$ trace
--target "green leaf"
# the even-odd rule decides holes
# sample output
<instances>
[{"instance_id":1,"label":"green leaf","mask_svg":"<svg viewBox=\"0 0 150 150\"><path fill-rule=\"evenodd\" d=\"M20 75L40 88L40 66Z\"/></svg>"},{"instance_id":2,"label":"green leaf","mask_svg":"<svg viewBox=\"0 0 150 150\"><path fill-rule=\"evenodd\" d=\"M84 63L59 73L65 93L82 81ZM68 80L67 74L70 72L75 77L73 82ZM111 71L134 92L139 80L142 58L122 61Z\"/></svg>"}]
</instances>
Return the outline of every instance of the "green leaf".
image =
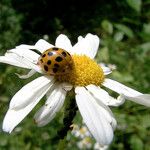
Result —
<instances>
[{"instance_id":1,"label":"green leaf","mask_svg":"<svg viewBox=\"0 0 150 150\"><path fill-rule=\"evenodd\" d=\"M110 34L114 33L113 32L113 27L112 23L107 20L103 20L101 24L102 28L107 32Z\"/></svg>"},{"instance_id":2,"label":"green leaf","mask_svg":"<svg viewBox=\"0 0 150 150\"><path fill-rule=\"evenodd\" d=\"M139 12L141 11L142 1L143 0L126 0L129 6L136 11Z\"/></svg>"},{"instance_id":3,"label":"green leaf","mask_svg":"<svg viewBox=\"0 0 150 150\"><path fill-rule=\"evenodd\" d=\"M66 136L65 138L60 140L58 145L57 150L64 150L65 149L67 144L66 141Z\"/></svg>"},{"instance_id":4,"label":"green leaf","mask_svg":"<svg viewBox=\"0 0 150 150\"><path fill-rule=\"evenodd\" d=\"M130 28L125 25L121 24L116 24L114 25L116 29L117 28L120 32L121 31L127 36L130 38L133 38L134 37L134 33L133 32Z\"/></svg>"},{"instance_id":5,"label":"green leaf","mask_svg":"<svg viewBox=\"0 0 150 150\"><path fill-rule=\"evenodd\" d=\"M0 138L0 148L2 146L6 146L8 143L7 138Z\"/></svg>"},{"instance_id":6,"label":"green leaf","mask_svg":"<svg viewBox=\"0 0 150 150\"><path fill-rule=\"evenodd\" d=\"M104 47L99 50L101 51L98 51L97 58L99 60L102 62L108 62L109 60L109 52L108 47Z\"/></svg>"},{"instance_id":7,"label":"green leaf","mask_svg":"<svg viewBox=\"0 0 150 150\"><path fill-rule=\"evenodd\" d=\"M147 52L145 51L150 51L150 42L148 42L141 44L139 47L142 51Z\"/></svg>"},{"instance_id":8,"label":"green leaf","mask_svg":"<svg viewBox=\"0 0 150 150\"><path fill-rule=\"evenodd\" d=\"M150 23L146 24L144 24L143 27L143 32L147 34L150 34Z\"/></svg>"},{"instance_id":9,"label":"green leaf","mask_svg":"<svg viewBox=\"0 0 150 150\"><path fill-rule=\"evenodd\" d=\"M148 115L142 116L142 117L141 121L144 129L148 128L149 126L150 128L150 121L149 116L150 118L149 113Z\"/></svg>"},{"instance_id":10,"label":"green leaf","mask_svg":"<svg viewBox=\"0 0 150 150\"><path fill-rule=\"evenodd\" d=\"M118 42L122 40L124 36L124 33L120 31L118 33L117 31L114 35L114 40Z\"/></svg>"},{"instance_id":11,"label":"green leaf","mask_svg":"<svg viewBox=\"0 0 150 150\"><path fill-rule=\"evenodd\" d=\"M131 149L136 150L143 150L143 146L144 147L142 140L138 137L139 136L133 135L130 140L131 148Z\"/></svg>"}]
</instances>

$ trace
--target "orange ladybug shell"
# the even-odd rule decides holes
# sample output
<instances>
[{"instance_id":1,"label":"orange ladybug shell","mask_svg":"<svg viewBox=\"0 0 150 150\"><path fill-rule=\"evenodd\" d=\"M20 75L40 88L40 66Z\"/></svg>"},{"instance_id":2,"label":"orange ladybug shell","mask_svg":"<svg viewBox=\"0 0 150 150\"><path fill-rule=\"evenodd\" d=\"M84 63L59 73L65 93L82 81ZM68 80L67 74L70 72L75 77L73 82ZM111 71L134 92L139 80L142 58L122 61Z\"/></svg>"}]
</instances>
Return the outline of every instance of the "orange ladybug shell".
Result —
<instances>
[{"instance_id":1,"label":"orange ladybug shell","mask_svg":"<svg viewBox=\"0 0 150 150\"><path fill-rule=\"evenodd\" d=\"M65 50L60 48L54 47L52 48L51 48L47 50L43 53L42 54L40 58L39 59L38 63L41 67L44 72L49 75L59 75L68 73L72 67L72 63L73 63L71 55Z\"/></svg>"}]
</instances>

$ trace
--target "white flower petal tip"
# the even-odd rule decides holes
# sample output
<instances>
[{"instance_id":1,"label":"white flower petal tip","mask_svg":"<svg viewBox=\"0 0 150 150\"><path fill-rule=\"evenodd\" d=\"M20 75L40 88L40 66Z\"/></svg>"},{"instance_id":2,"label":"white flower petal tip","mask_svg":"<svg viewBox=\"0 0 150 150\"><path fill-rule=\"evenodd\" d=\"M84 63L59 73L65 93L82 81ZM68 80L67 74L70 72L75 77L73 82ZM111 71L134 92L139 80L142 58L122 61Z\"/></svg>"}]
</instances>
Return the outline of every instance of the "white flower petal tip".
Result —
<instances>
[{"instance_id":1,"label":"white flower petal tip","mask_svg":"<svg viewBox=\"0 0 150 150\"><path fill-rule=\"evenodd\" d=\"M103 83L104 86L120 94L122 94L122 98L124 96L125 98L140 104L145 106L150 107L150 94L143 94L139 92L124 85L116 81L109 79L105 79L105 81Z\"/></svg>"},{"instance_id":2,"label":"white flower petal tip","mask_svg":"<svg viewBox=\"0 0 150 150\"><path fill-rule=\"evenodd\" d=\"M124 97L139 104L143 105L147 107L150 107L150 94L141 94L141 95L133 97L126 96Z\"/></svg>"},{"instance_id":3,"label":"white flower petal tip","mask_svg":"<svg viewBox=\"0 0 150 150\"><path fill-rule=\"evenodd\" d=\"M112 97L110 97L110 101L106 104L109 106L112 106L117 107L124 104L125 100L125 96L124 95L120 95L116 98L118 99L116 99Z\"/></svg>"},{"instance_id":4,"label":"white flower petal tip","mask_svg":"<svg viewBox=\"0 0 150 150\"><path fill-rule=\"evenodd\" d=\"M125 96L122 94L118 96L116 102L115 101L115 106L119 106L125 103Z\"/></svg>"},{"instance_id":5,"label":"white flower petal tip","mask_svg":"<svg viewBox=\"0 0 150 150\"><path fill-rule=\"evenodd\" d=\"M99 40L98 36L88 33L85 37L84 39L81 35L80 37L79 35L78 42L73 46L72 53L83 55L85 54L86 55L93 59L96 55L97 53L100 41L100 38Z\"/></svg>"},{"instance_id":6,"label":"white flower petal tip","mask_svg":"<svg viewBox=\"0 0 150 150\"><path fill-rule=\"evenodd\" d=\"M16 117L15 121L16 120L18 116L17 116L12 115L16 112L13 110L8 110L8 111L3 121L2 130L5 132L11 133L15 127L16 125L14 121L13 119L14 119ZM10 118L14 118L12 119Z\"/></svg>"},{"instance_id":7,"label":"white flower petal tip","mask_svg":"<svg viewBox=\"0 0 150 150\"><path fill-rule=\"evenodd\" d=\"M60 34L57 38L55 44L57 47L62 48L66 50L70 53L71 53L72 47L72 45L69 39L66 35L62 34Z\"/></svg>"},{"instance_id":8,"label":"white flower petal tip","mask_svg":"<svg viewBox=\"0 0 150 150\"><path fill-rule=\"evenodd\" d=\"M25 75L21 75L17 73L15 73L19 78L24 79L30 78L32 76L37 72L34 70L32 70L28 72L29 73Z\"/></svg>"},{"instance_id":9,"label":"white flower petal tip","mask_svg":"<svg viewBox=\"0 0 150 150\"><path fill-rule=\"evenodd\" d=\"M100 40L98 36L96 35L94 35L90 33L89 32L85 38L88 38L86 39L90 42L92 54L91 52L91 58L94 58L96 56L100 42Z\"/></svg>"},{"instance_id":10,"label":"white flower petal tip","mask_svg":"<svg viewBox=\"0 0 150 150\"><path fill-rule=\"evenodd\" d=\"M35 45L35 48L41 52L42 53L46 50L50 48L55 47L53 45L42 39L40 39L40 41L39 39Z\"/></svg>"},{"instance_id":11,"label":"white flower petal tip","mask_svg":"<svg viewBox=\"0 0 150 150\"><path fill-rule=\"evenodd\" d=\"M104 75L107 75L112 73L112 71L109 67L99 66L103 69Z\"/></svg>"},{"instance_id":12,"label":"white flower petal tip","mask_svg":"<svg viewBox=\"0 0 150 150\"><path fill-rule=\"evenodd\" d=\"M88 128L91 133L99 144L104 145L108 145L112 142L113 138L113 131L112 120L114 120L114 119L108 110L104 108L102 103L102 105L99 105L89 92L83 87L77 87L75 88L76 96L76 101L79 109L84 121Z\"/></svg>"},{"instance_id":13,"label":"white flower petal tip","mask_svg":"<svg viewBox=\"0 0 150 150\"><path fill-rule=\"evenodd\" d=\"M122 105L125 101L125 99L124 95L121 95L116 99L112 97L107 93L109 92L107 92L99 87L100 86L91 85L89 85L85 87L88 89L88 90L98 102L98 103L102 103L109 106L118 106ZM109 111L111 112L110 109ZM108 107L107 109L109 109Z\"/></svg>"},{"instance_id":14,"label":"white flower petal tip","mask_svg":"<svg viewBox=\"0 0 150 150\"><path fill-rule=\"evenodd\" d=\"M78 42L82 40L84 38L81 36L78 37Z\"/></svg>"},{"instance_id":15,"label":"white flower petal tip","mask_svg":"<svg viewBox=\"0 0 150 150\"><path fill-rule=\"evenodd\" d=\"M41 127L46 125L56 116L57 112L59 112L62 107L63 106L66 95L66 91L63 89L61 84L59 85L57 85L47 100L44 106L43 106L39 109L34 116L34 119L38 127Z\"/></svg>"},{"instance_id":16,"label":"white flower petal tip","mask_svg":"<svg viewBox=\"0 0 150 150\"><path fill-rule=\"evenodd\" d=\"M34 116L34 120L35 124L39 127L41 127L45 126L48 122L47 120L48 116L48 114L49 116L51 112L52 112L50 107L47 106L49 105L45 105L43 106L38 110ZM52 117L50 120L49 118L49 122L53 119Z\"/></svg>"}]
</instances>

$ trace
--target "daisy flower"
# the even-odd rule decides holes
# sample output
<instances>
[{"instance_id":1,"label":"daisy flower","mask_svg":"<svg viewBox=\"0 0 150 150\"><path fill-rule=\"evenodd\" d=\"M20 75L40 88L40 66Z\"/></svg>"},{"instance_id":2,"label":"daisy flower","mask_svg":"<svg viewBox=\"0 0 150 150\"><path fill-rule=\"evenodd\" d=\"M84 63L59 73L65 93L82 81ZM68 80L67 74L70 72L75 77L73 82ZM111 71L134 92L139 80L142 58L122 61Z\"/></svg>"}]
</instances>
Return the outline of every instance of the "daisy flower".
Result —
<instances>
[{"instance_id":1,"label":"daisy flower","mask_svg":"<svg viewBox=\"0 0 150 150\"><path fill-rule=\"evenodd\" d=\"M67 92L71 90L74 90L76 102L80 112L86 125L93 136L100 145L107 145L111 143L113 138L113 133L115 129L117 124L115 119L109 107L110 106L118 106L124 103L125 99L128 99L135 102L146 106L150 106L150 95L141 93L122 84L106 77L107 74L111 73L111 70L107 67L102 67L93 60L96 55L98 50L100 40L97 36L89 33L85 37L79 36L78 41L73 47L70 41L67 36L61 34L56 38L55 46L41 39L34 45L20 45L13 49L7 51L4 56L0 56L0 62L28 69L31 71L26 75L19 75L20 78L27 78L31 76L37 72L43 75L37 78L26 85L19 90L13 97L10 102L9 108L4 119L3 124L3 130L10 133L30 112L37 104L44 95L46 95L47 99L44 106L41 107L37 112L34 117L35 121L38 126L43 126L47 124L54 118L57 113L62 107L64 103ZM57 63L65 68L59 68L62 70L62 74L54 74L59 70L54 69L54 58L52 59L52 63L44 62L49 64L46 65L53 65L53 67L50 66L44 67L41 62L46 56L46 60L51 57L46 51L51 48L57 49L59 48L64 49L66 54L59 54L61 57L58 62L59 62L65 59L66 66L62 63L63 64ZM109 95L106 91L102 89L103 86L112 90L119 94L118 98L114 98ZM68 58L72 63L70 67L67 66L68 72L63 74L63 70L61 69L66 69L67 62ZM70 55L66 59L64 55ZM41 55L38 54L37 51L43 54ZM53 74L50 72L53 71Z\"/></svg>"}]
</instances>

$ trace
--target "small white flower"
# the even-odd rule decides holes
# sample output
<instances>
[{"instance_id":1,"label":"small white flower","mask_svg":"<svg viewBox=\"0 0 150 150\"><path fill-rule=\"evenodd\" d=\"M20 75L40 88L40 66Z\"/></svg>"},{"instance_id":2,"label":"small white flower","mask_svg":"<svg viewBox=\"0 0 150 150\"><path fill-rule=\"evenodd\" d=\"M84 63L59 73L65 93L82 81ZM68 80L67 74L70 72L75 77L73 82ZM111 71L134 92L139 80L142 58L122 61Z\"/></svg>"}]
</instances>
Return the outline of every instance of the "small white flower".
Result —
<instances>
[{"instance_id":1,"label":"small white flower","mask_svg":"<svg viewBox=\"0 0 150 150\"><path fill-rule=\"evenodd\" d=\"M110 147L107 145L102 146L98 143L95 143L94 146L94 150L106 150Z\"/></svg>"},{"instance_id":2,"label":"small white flower","mask_svg":"<svg viewBox=\"0 0 150 150\"><path fill-rule=\"evenodd\" d=\"M92 145L92 141L90 137L85 137L85 138L78 142L77 145L79 148L80 149L91 149Z\"/></svg>"},{"instance_id":3,"label":"small white flower","mask_svg":"<svg viewBox=\"0 0 150 150\"><path fill-rule=\"evenodd\" d=\"M38 64L38 60L40 55L33 51L35 49L42 53L48 49L54 47L54 46L45 41L41 39L34 46L28 45L22 45L18 46L14 49L8 50L5 54L5 56L0 56L0 62L28 69L30 70L27 75L19 76L21 78L27 78L38 72L44 75L37 78L23 87L15 94L10 102L9 108L4 119L3 124L3 130L10 133L30 112L37 104L44 95L47 95L47 100L45 103L35 115L34 118L38 126L43 126L47 124L55 117L56 113L60 110L63 105L67 92L73 88L74 88L76 101L80 112L86 125L93 136L100 145L106 145L110 144L113 138L113 132L116 127L116 121L109 107L107 106L118 106L124 103L125 99L128 99L135 102L146 106L150 106L150 94L143 94L124 85L116 81L104 77L112 71L106 67L101 67L93 60L97 52L99 45L99 38L95 35L87 34L84 39L81 35L78 39L78 41L73 47L67 36L61 34L56 38L55 46L64 49L70 53L72 57L74 64L73 68L67 75L63 75L57 78L54 76L46 75ZM100 87L104 86L118 93L119 97L116 99L110 96L106 91Z\"/></svg>"},{"instance_id":4,"label":"small white flower","mask_svg":"<svg viewBox=\"0 0 150 150\"><path fill-rule=\"evenodd\" d=\"M80 137L82 139L86 137L90 137L91 135L87 127L86 126L82 126L80 129L79 126L75 124L72 124L74 125L70 125L73 127L72 131L71 131L74 136L76 137Z\"/></svg>"},{"instance_id":5,"label":"small white flower","mask_svg":"<svg viewBox=\"0 0 150 150\"><path fill-rule=\"evenodd\" d=\"M79 137L80 135L79 131L80 129L78 125L77 124L73 124L71 125L72 131L71 132L75 137Z\"/></svg>"}]
</instances>

